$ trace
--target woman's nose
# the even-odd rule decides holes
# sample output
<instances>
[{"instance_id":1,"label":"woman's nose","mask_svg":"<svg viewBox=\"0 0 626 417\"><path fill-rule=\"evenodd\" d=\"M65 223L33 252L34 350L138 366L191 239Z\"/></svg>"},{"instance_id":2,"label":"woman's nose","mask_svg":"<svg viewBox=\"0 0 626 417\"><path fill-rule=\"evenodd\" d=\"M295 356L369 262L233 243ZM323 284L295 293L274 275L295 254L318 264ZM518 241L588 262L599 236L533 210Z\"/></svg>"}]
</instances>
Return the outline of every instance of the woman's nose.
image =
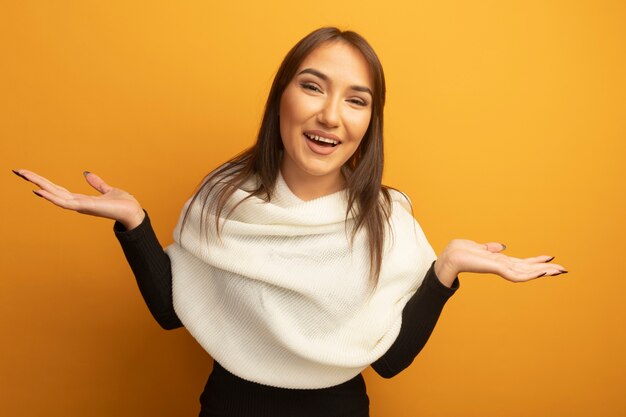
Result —
<instances>
[{"instance_id":1,"label":"woman's nose","mask_svg":"<svg viewBox=\"0 0 626 417\"><path fill-rule=\"evenodd\" d=\"M317 118L320 123L328 127L337 127L340 123L340 117L339 100L331 97L329 97L324 103L323 107L320 110Z\"/></svg>"}]
</instances>

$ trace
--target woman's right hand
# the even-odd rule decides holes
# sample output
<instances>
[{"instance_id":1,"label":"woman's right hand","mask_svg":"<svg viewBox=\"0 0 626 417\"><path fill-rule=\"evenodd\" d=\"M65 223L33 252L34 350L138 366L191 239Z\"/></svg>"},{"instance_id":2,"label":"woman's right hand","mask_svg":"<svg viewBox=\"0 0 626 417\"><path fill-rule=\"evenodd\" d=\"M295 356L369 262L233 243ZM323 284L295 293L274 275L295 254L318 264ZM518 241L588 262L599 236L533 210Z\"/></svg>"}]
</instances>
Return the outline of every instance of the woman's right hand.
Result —
<instances>
[{"instance_id":1,"label":"woman's right hand","mask_svg":"<svg viewBox=\"0 0 626 417\"><path fill-rule=\"evenodd\" d=\"M37 195L60 207L81 213L111 219L118 221L129 230L135 228L143 221L145 214L139 202L129 193L123 190L109 186L101 178L94 174L86 171L83 173L87 182L94 188L102 194L98 196L90 196L71 192L66 189L31 171L22 169L12 171L22 178L40 187L40 189L32 191Z\"/></svg>"}]
</instances>

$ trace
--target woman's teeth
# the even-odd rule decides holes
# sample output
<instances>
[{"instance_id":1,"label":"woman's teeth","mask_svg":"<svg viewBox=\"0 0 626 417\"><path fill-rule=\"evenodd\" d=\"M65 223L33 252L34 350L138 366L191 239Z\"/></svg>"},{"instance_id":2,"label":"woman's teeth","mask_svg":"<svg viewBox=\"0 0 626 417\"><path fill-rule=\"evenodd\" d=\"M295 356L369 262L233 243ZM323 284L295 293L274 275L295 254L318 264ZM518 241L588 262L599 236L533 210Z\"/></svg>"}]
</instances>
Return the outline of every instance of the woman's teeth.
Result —
<instances>
[{"instance_id":1,"label":"woman's teeth","mask_svg":"<svg viewBox=\"0 0 626 417\"><path fill-rule=\"evenodd\" d=\"M335 140L319 136L306 133L304 133L305 136L310 139L315 141L324 143L329 144L333 146L335 146L339 144L339 142Z\"/></svg>"}]
</instances>

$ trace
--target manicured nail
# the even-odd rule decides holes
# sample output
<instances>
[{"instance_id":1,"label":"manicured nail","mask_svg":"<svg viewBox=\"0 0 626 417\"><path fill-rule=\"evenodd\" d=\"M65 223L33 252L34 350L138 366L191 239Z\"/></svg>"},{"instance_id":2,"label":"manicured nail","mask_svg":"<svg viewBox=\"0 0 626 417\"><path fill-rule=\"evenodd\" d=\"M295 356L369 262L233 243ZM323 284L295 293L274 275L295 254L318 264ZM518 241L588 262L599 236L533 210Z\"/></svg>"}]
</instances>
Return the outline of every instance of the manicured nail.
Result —
<instances>
[{"instance_id":1,"label":"manicured nail","mask_svg":"<svg viewBox=\"0 0 626 417\"><path fill-rule=\"evenodd\" d=\"M556 258L554 256L549 259L544 262L550 262Z\"/></svg>"},{"instance_id":2,"label":"manicured nail","mask_svg":"<svg viewBox=\"0 0 626 417\"><path fill-rule=\"evenodd\" d=\"M88 171L83 171L83 174L85 177L89 174L91 173Z\"/></svg>"},{"instance_id":3,"label":"manicured nail","mask_svg":"<svg viewBox=\"0 0 626 417\"><path fill-rule=\"evenodd\" d=\"M27 178L26 177L15 170L12 170L13 173L18 176L22 178L23 179L27 180Z\"/></svg>"},{"instance_id":4,"label":"manicured nail","mask_svg":"<svg viewBox=\"0 0 626 417\"><path fill-rule=\"evenodd\" d=\"M33 189L33 193L39 197L40 197L44 198L42 196L35 191Z\"/></svg>"},{"instance_id":5,"label":"manicured nail","mask_svg":"<svg viewBox=\"0 0 626 417\"><path fill-rule=\"evenodd\" d=\"M546 275L546 272L545 272L542 274L537 276L536 278L542 277L542 276Z\"/></svg>"}]
</instances>

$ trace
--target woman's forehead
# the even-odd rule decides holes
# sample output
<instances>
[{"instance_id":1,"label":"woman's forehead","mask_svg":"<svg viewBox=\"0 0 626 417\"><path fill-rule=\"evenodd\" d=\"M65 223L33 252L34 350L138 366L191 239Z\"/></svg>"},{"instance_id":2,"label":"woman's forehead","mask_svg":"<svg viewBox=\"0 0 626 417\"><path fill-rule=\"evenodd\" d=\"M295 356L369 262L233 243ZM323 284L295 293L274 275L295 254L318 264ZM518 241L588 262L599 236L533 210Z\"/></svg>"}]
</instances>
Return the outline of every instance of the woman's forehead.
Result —
<instances>
[{"instance_id":1,"label":"woman's forehead","mask_svg":"<svg viewBox=\"0 0 626 417\"><path fill-rule=\"evenodd\" d=\"M311 51L307 57L303 60L298 69L297 74L306 69L313 69L327 76L329 80L337 83L342 82L352 85L362 85L373 89L373 81L372 72L369 63L360 51L355 47L345 42L339 41L323 43Z\"/></svg>"}]
</instances>

